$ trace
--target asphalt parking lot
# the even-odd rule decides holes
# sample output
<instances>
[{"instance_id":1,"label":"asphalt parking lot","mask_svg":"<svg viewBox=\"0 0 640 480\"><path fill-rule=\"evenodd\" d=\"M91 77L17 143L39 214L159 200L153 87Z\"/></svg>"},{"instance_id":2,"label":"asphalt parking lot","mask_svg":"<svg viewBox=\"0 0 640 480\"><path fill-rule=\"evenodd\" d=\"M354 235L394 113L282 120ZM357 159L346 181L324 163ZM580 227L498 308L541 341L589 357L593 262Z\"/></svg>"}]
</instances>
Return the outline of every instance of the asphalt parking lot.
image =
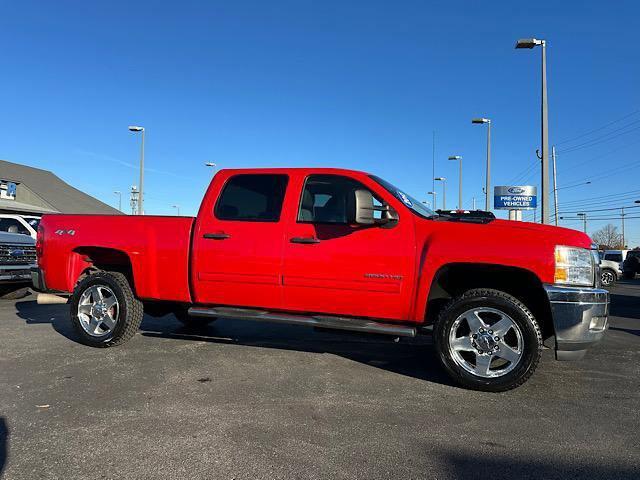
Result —
<instances>
[{"instance_id":1,"label":"asphalt parking lot","mask_svg":"<svg viewBox=\"0 0 640 480\"><path fill-rule=\"evenodd\" d=\"M466 391L451 385L435 361L433 348L427 340L396 344L376 337L322 332L303 327L220 320L198 334L183 329L171 315L161 319L145 318L140 334L123 346L105 350L86 347L74 341L65 305L37 306L32 295L20 301L0 302L0 477L8 479L58 478L62 479L123 478L325 479L494 478L640 478L640 280L618 284L612 291L611 326L604 342L579 363L555 363L549 350L533 378L520 389L501 394Z\"/></svg>"}]
</instances>

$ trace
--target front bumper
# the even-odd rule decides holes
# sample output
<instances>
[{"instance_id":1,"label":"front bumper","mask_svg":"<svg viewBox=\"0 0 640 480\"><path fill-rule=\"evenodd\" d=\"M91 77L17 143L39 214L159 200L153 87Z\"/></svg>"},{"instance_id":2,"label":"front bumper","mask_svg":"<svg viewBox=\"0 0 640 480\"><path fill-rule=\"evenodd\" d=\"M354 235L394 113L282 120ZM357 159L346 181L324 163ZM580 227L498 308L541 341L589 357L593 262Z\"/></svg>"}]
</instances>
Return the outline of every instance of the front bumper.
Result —
<instances>
[{"instance_id":1,"label":"front bumper","mask_svg":"<svg viewBox=\"0 0 640 480\"><path fill-rule=\"evenodd\" d=\"M31 267L28 265L5 265L0 267L0 284L20 284L29 283L31 279L30 270Z\"/></svg>"},{"instance_id":2,"label":"front bumper","mask_svg":"<svg viewBox=\"0 0 640 480\"><path fill-rule=\"evenodd\" d=\"M578 360L584 357L588 348L597 343L602 339L608 326L609 294L607 290L598 288L564 287L553 285L545 285L544 288L549 299L556 337L556 359L561 360Z\"/></svg>"}]
</instances>

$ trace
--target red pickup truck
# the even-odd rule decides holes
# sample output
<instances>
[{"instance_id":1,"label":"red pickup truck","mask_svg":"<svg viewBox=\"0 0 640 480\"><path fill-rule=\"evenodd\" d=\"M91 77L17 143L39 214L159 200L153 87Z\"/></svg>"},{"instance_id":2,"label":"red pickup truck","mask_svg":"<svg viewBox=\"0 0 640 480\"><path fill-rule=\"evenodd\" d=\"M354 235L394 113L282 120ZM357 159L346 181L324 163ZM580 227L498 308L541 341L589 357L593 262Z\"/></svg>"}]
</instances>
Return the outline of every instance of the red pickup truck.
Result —
<instances>
[{"instance_id":1,"label":"red pickup truck","mask_svg":"<svg viewBox=\"0 0 640 480\"><path fill-rule=\"evenodd\" d=\"M82 342L94 347L108 347L122 344L137 332L144 312L156 316L174 313L185 325L201 326L218 318L249 319L408 337L431 334L441 362L452 378L466 387L500 392L523 384L534 373L544 345L554 349L557 359L578 359L603 336L607 326L608 292L598 288L597 255L588 236L573 230L529 223L438 215L400 189L374 175L343 169L299 168L276 169L221 170L212 180L196 218L147 216L44 215L37 237L38 266L32 272L35 289L70 293L71 319Z\"/></svg>"}]
</instances>

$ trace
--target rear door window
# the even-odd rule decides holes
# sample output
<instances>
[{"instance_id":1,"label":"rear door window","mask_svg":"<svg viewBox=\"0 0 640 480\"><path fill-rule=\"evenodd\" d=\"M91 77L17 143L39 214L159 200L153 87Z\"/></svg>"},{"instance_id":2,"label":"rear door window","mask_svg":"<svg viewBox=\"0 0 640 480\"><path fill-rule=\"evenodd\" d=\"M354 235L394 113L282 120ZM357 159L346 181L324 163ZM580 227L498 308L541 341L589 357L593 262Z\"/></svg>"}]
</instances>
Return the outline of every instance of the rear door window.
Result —
<instances>
[{"instance_id":1,"label":"rear door window","mask_svg":"<svg viewBox=\"0 0 640 480\"><path fill-rule=\"evenodd\" d=\"M224 220L267 222L279 222L288 180L287 175L273 174L241 174L232 177L227 181L217 202L214 212L217 219Z\"/></svg>"}]
</instances>

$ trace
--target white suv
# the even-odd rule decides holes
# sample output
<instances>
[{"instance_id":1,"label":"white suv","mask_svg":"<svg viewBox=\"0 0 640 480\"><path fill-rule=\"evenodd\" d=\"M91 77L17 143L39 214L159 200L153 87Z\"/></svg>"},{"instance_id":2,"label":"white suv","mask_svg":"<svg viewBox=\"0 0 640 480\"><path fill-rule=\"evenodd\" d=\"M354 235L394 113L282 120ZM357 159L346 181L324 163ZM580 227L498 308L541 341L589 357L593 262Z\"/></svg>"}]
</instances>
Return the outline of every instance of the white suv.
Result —
<instances>
[{"instance_id":1,"label":"white suv","mask_svg":"<svg viewBox=\"0 0 640 480\"><path fill-rule=\"evenodd\" d=\"M11 214L0 214L0 231L11 233L17 233L31 236L34 239L36 239L38 226L41 218L37 216L30 216Z\"/></svg>"}]
</instances>

